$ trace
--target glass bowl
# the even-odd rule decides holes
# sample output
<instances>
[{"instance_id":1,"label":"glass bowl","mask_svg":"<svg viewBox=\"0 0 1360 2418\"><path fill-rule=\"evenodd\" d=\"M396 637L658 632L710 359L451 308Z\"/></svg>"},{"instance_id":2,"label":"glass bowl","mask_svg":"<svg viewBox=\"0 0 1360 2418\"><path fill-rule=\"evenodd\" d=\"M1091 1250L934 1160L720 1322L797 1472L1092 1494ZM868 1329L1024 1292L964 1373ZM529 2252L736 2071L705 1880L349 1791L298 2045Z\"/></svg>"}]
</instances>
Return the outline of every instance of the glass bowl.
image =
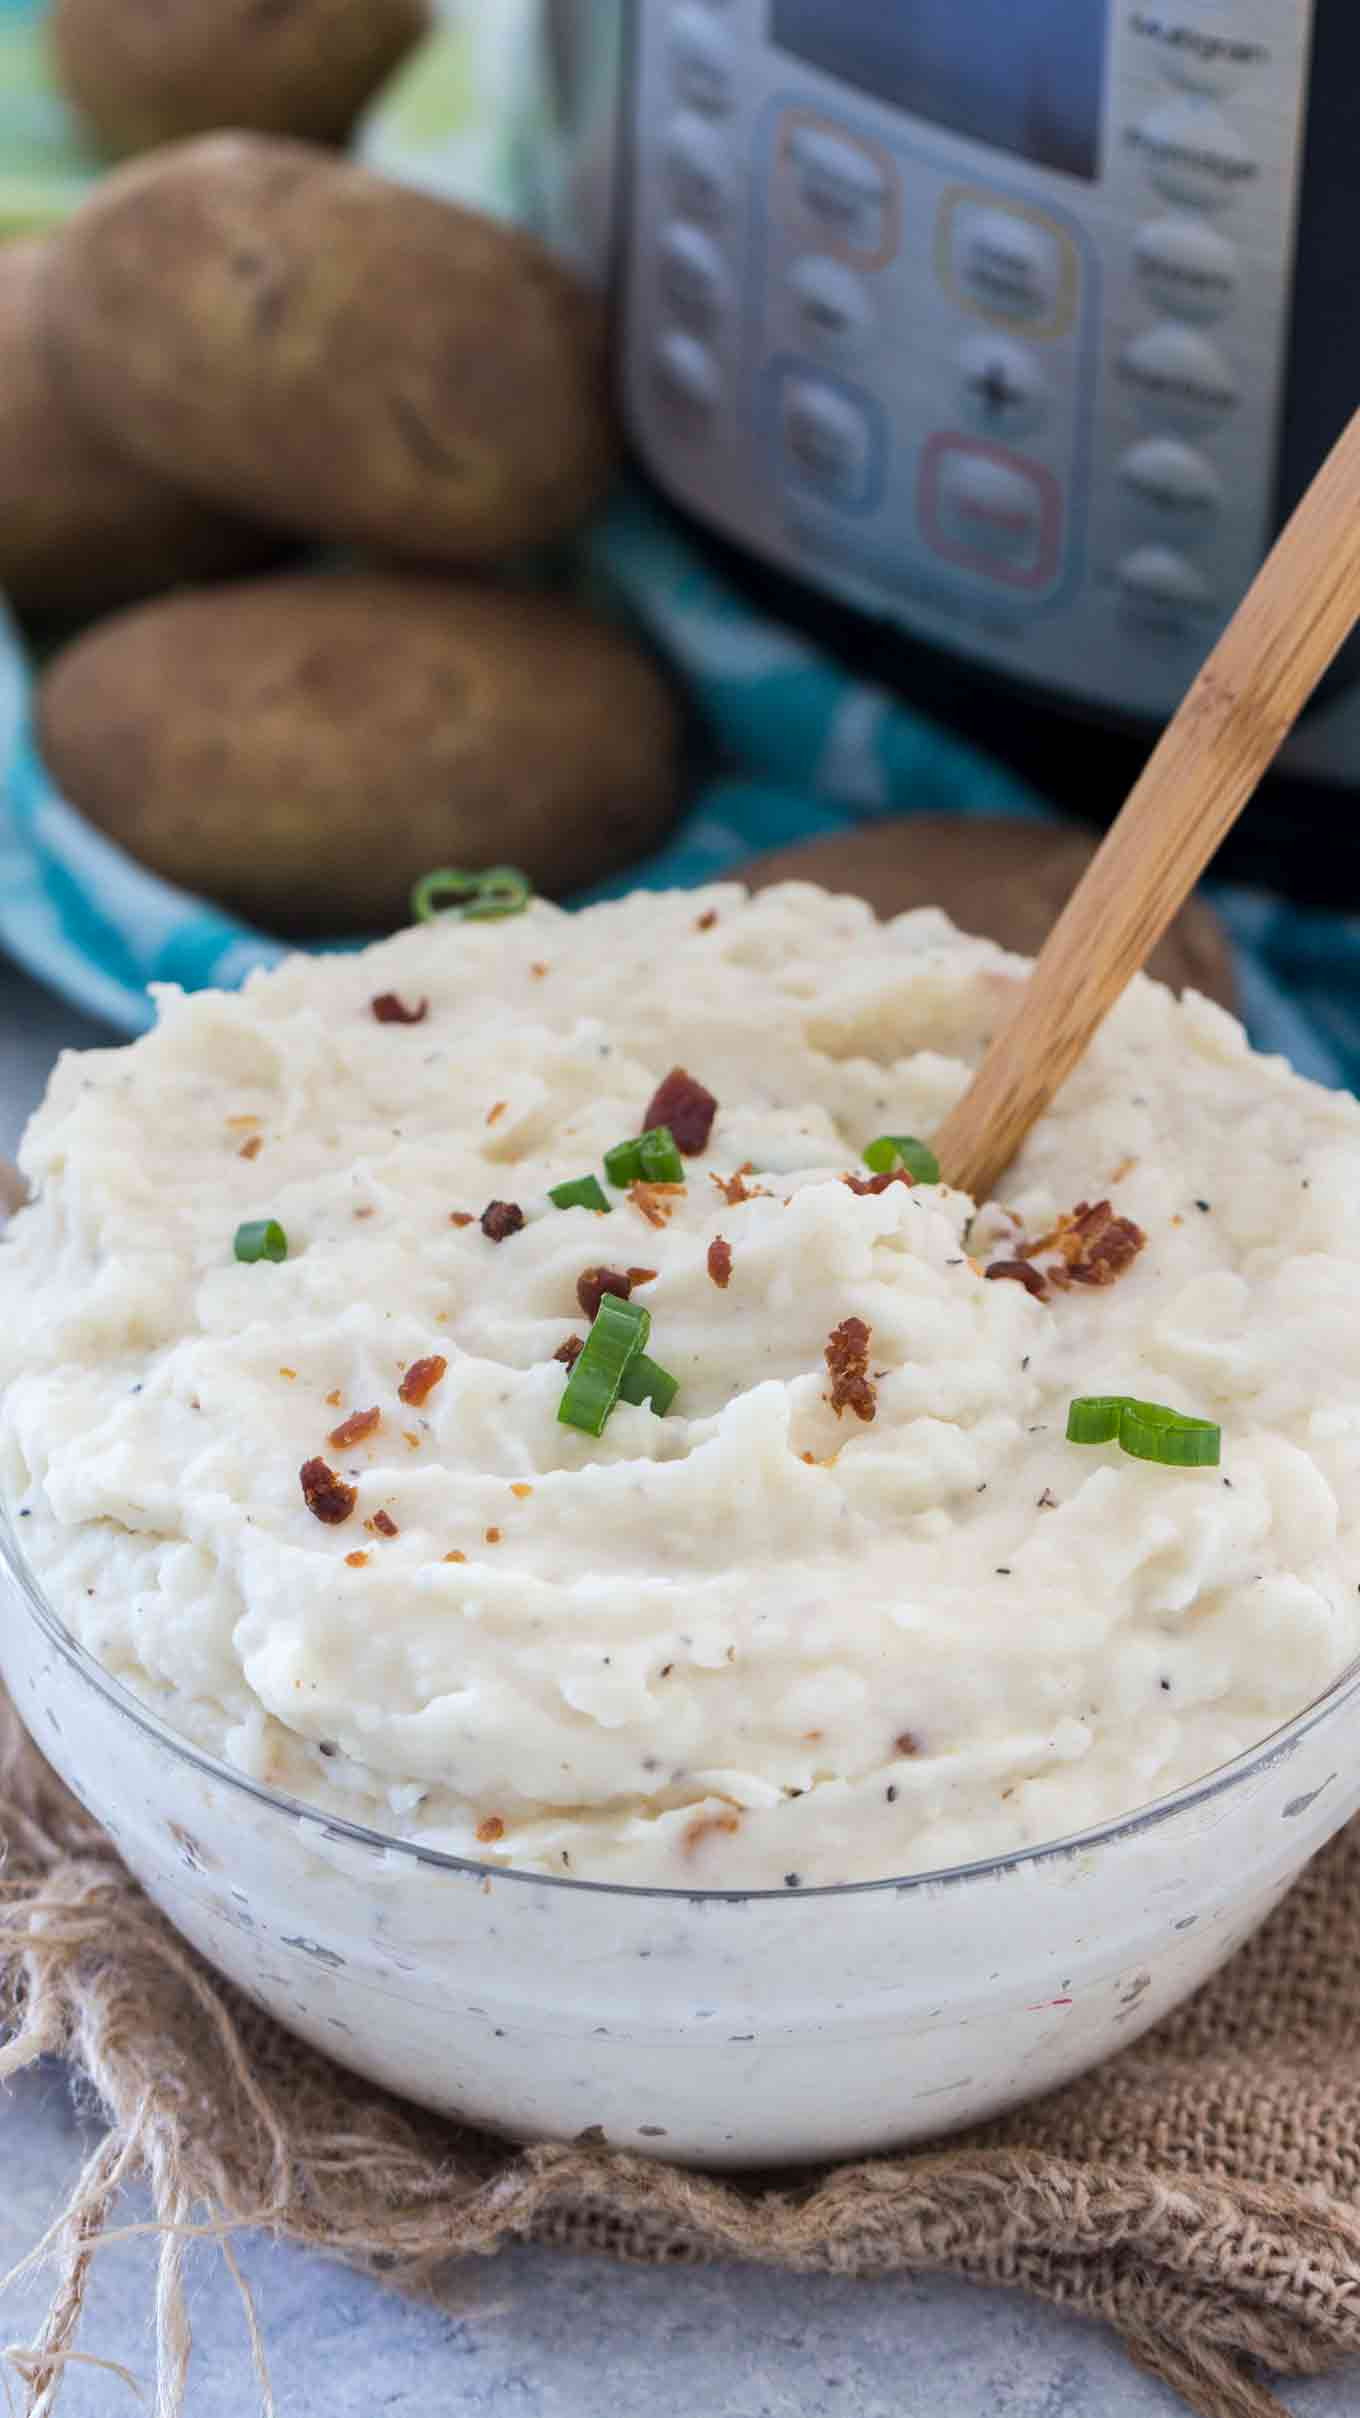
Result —
<instances>
[{"instance_id":1,"label":"glass bowl","mask_svg":"<svg viewBox=\"0 0 1360 2418\"><path fill-rule=\"evenodd\" d=\"M1199 1985L1267 1915L1314 1852L1360 1804L1360 1663L1270 1737L1196 1784L1092 1831L986 1862L832 1889L687 1892L606 1885L484 1866L367 1830L265 1788L187 1742L101 1667L56 1619L0 1515L0 1672L32 1736L181 1935L285 2026L360 2074L433 2109L516 2137L570 2139L596 2126L611 2145L720 2167L818 2160L904 2145L974 2123L1065 2082L1132 2040Z\"/></svg>"}]
</instances>

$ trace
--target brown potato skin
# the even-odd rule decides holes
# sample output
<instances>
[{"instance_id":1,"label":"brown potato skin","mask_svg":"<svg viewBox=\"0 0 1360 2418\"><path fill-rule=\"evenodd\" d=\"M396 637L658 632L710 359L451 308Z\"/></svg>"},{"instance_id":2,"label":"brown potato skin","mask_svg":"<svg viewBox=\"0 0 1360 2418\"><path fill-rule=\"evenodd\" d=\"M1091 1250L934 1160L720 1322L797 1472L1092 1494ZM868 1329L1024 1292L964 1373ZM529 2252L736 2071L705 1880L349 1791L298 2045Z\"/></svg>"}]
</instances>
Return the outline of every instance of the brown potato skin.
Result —
<instances>
[{"instance_id":1,"label":"brown potato skin","mask_svg":"<svg viewBox=\"0 0 1360 2418\"><path fill-rule=\"evenodd\" d=\"M534 238L298 143L233 133L170 147L111 175L72 219L43 288L48 336L79 407L122 448L206 499L296 532L420 561L474 565L567 532L600 497L615 457L602 306Z\"/></svg>"},{"instance_id":2,"label":"brown potato skin","mask_svg":"<svg viewBox=\"0 0 1360 2418\"><path fill-rule=\"evenodd\" d=\"M20 610L43 616L99 612L176 583L257 568L279 553L278 536L219 513L119 453L72 410L42 342L40 293L60 237L34 237L0 243L0 589Z\"/></svg>"},{"instance_id":3,"label":"brown potato skin","mask_svg":"<svg viewBox=\"0 0 1360 2418\"><path fill-rule=\"evenodd\" d=\"M104 150L129 154L214 128L238 127L338 144L344 140L361 108L430 24L426 0L55 0L48 31L57 75L68 97Z\"/></svg>"},{"instance_id":4,"label":"brown potato skin","mask_svg":"<svg viewBox=\"0 0 1360 2418\"><path fill-rule=\"evenodd\" d=\"M132 609L76 639L51 662L37 693L37 743L60 789L97 825L145 865L270 929L300 933L379 929L406 922L413 881L440 864L516 863L550 894L605 875L658 841L676 805L678 713L669 689L633 639L563 600L419 577L318 571L182 595Z\"/></svg>"},{"instance_id":5,"label":"brown potato skin","mask_svg":"<svg viewBox=\"0 0 1360 2418\"><path fill-rule=\"evenodd\" d=\"M923 906L938 906L965 932L983 935L1020 954L1035 956L1097 849L1100 837L1075 826L987 816L915 815L876 822L860 830L823 837L756 857L737 869L737 876L758 890L785 879L807 881L864 898L883 919ZM1148 961L1147 972L1177 991L1191 987L1236 1013L1237 999L1231 946L1225 928L1204 900L1192 896Z\"/></svg>"}]
</instances>

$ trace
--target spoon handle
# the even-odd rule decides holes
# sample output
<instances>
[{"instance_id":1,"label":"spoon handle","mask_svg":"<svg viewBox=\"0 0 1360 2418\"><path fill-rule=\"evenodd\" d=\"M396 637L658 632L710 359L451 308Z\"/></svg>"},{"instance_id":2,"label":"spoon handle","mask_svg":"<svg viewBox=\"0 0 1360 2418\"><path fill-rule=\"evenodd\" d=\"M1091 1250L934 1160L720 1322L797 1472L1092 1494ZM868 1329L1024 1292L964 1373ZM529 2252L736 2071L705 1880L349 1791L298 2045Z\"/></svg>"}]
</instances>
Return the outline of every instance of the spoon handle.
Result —
<instances>
[{"instance_id":1,"label":"spoon handle","mask_svg":"<svg viewBox=\"0 0 1360 2418\"><path fill-rule=\"evenodd\" d=\"M992 1041L974 1081L944 1123L934 1145L945 1179L981 1200L987 1198L1101 1022L1160 939L1252 794L1314 688L1360 618L1360 417L1357 413L1316 476L1151 755L1120 814L1049 935L1016 1010Z\"/></svg>"}]
</instances>

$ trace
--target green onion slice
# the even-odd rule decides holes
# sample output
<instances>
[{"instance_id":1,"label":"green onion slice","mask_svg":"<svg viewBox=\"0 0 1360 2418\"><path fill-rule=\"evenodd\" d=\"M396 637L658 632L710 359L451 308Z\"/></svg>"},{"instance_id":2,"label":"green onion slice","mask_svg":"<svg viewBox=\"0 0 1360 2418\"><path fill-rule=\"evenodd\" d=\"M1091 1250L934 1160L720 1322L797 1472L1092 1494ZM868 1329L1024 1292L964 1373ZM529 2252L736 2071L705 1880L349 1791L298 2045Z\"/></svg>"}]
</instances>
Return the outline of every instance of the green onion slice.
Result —
<instances>
[{"instance_id":1,"label":"green onion slice","mask_svg":"<svg viewBox=\"0 0 1360 2418\"><path fill-rule=\"evenodd\" d=\"M665 1416L679 1389L679 1380L644 1353L638 1352L627 1365L619 1389L619 1398L636 1406L648 1401L658 1417Z\"/></svg>"},{"instance_id":2,"label":"green onion slice","mask_svg":"<svg viewBox=\"0 0 1360 2418\"><path fill-rule=\"evenodd\" d=\"M234 1239L234 1255L238 1262L249 1264L265 1260L281 1264L288 1257L288 1243L284 1229L276 1219L268 1218L243 1222L237 1228Z\"/></svg>"},{"instance_id":3,"label":"green onion slice","mask_svg":"<svg viewBox=\"0 0 1360 2418\"><path fill-rule=\"evenodd\" d=\"M494 920L524 911L532 894L529 879L515 867L499 866L475 872L453 867L432 870L417 882L410 897L413 920L430 921L451 913L464 920Z\"/></svg>"},{"instance_id":4,"label":"green onion slice","mask_svg":"<svg viewBox=\"0 0 1360 2418\"><path fill-rule=\"evenodd\" d=\"M1069 1406L1066 1439L1083 1445L1116 1442L1130 1456L1167 1467L1218 1467L1221 1457L1221 1428L1215 1423L1179 1412L1166 1406L1125 1396L1077 1397Z\"/></svg>"},{"instance_id":5,"label":"green onion slice","mask_svg":"<svg viewBox=\"0 0 1360 2418\"><path fill-rule=\"evenodd\" d=\"M639 1180L658 1182L684 1182L683 1162L669 1127L660 1126L614 1146L604 1153L604 1169L610 1182L620 1188Z\"/></svg>"},{"instance_id":6,"label":"green onion slice","mask_svg":"<svg viewBox=\"0 0 1360 2418\"><path fill-rule=\"evenodd\" d=\"M548 1197L557 1208L564 1210L574 1206L583 1206L594 1211L611 1212L611 1205L597 1177L592 1173L554 1186L549 1190Z\"/></svg>"},{"instance_id":7,"label":"green onion slice","mask_svg":"<svg viewBox=\"0 0 1360 2418\"><path fill-rule=\"evenodd\" d=\"M863 1151L864 1161L874 1173L888 1173L900 1166L918 1183L937 1184L940 1180L940 1167L934 1152L923 1142L911 1136L885 1135L872 1141Z\"/></svg>"},{"instance_id":8,"label":"green onion slice","mask_svg":"<svg viewBox=\"0 0 1360 2418\"><path fill-rule=\"evenodd\" d=\"M650 1314L644 1307L606 1292L601 1301L583 1347L568 1376L558 1408L558 1420L595 1437L600 1436L617 1401L628 1367L643 1351L650 1334Z\"/></svg>"}]
</instances>

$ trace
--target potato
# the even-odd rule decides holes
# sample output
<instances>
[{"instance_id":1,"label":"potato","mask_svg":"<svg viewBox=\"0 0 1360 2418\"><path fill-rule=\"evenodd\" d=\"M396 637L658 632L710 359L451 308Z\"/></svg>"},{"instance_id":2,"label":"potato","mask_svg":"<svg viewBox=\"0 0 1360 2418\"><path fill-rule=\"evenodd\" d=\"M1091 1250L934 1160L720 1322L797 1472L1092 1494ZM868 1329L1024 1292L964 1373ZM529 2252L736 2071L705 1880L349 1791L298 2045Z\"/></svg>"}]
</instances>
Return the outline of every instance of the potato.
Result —
<instances>
[{"instance_id":1,"label":"potato","mask_svg":"<svg viewBox=\"0 0 1360 2418\"><path fill-rule=\"evenodd\" d=\"M471 565L568 530L600 495L613 455L601 306L530 236L292 142L231 134L171 147L108 178L69 224L44 288L50 338L80 407L121 447L209 500L313 536L366 544L404 558Z\"/></svg>"},{"instance_id":2,"label":"potato","mask_svg":"<svg viewBox=\"0 0 1360 2418\"><path fill-rule=\"evenodd\" d=\"M1071 825L1047 825L1009 818L923 815L895 819L759 856L738 871L756 889L794 878L864 897L883 918L920 906L939 906L963 930L985 935L1022 954L1035 955L1094 853L1099 839ZM1237 1004L1231 949L1224 929L1208 905L1192 898L1150 959L1148 971L1177 991L1190 986L1236 1013Z\"/></svg>"},{"instance_id":3,"label":"potato","mask_svg":"<svg viewBox=\"0 0 1360 2418\"><path fill-rule=\"evenodd\" d=\"M214 510L121 455L71 409L41 342L38 300L41 281L59 237L0 242L0 588L20 610L61 615L99 611L176 582L260 566L279 550L279 538Z\"/></svg>"},{"instance_id":4,"label":"potato","mask_svg":"<svg viewBox=\"0 0 1360 2418\"><path fill-rule=\"evenodd\" d=\"M78 638L54 659L38 689L38 746L64 794L144 864L270 928L295 931L370 929L406 921L413 880L439 864L515 863L552 893L605 874L655 843L673 811L678 714L663 680L631 638L563 600L428 578L341 572L290 575L170 598L130 610Z\"/></svg>"},{"instance_id":5,"label":"potato","mask_svg":"<svg viewBox=\"0 0 1360 2418\"><path fill-rule=\"evenodd\" d=\"M101 145L112 152L134 152L218 127L247 128L340 143L367 99L429 25L425 0L198 0L55 0L49 31L57 73L65 91Z\"/></svg>"}]
</instances>

